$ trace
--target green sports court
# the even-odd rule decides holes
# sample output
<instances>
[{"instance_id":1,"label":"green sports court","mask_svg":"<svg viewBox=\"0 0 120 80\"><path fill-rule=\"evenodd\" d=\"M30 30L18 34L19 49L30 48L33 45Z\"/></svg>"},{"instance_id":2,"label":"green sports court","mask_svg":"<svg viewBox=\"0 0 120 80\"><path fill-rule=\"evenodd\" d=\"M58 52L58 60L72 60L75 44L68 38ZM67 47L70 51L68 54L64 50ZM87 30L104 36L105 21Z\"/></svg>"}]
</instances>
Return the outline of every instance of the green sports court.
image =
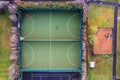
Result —
<instances>
[{"instance_id":1,"label":"green sports court","mask_svg":"<svg viewBox=\"0 0 120 80\"><path fill-rule=\"evenodd\" d=\"M44 71L47 75L49 71L52 75L57 75L55 74L62 75L63 73L65 74L69 74L68 78L71 76L69 75L75 74L74 78L80 78L81 72L81 67L82 61L81 63L82 57L82 45L81 41L82 35L82 11L80 10L48 10L30 11L26 11L24 10L19 14L20 18L18 25L19 31L19 37L20 35L19 42L20 47L19 54L19 63L21 66L21 73L23 76L23 80L29 80L25 77L29 75L29 76L33 74L40 75L42 75ZM36 80L36 77L32 76L34 77L29 79L30 80ZM45 80L45 78L41 78L38 80ZM59 80L61 79L57 77L55 80ZM63 79L61 80L65 80L67 79ZM54 73L57 72L56 74Z\"/></svg>"}]
</instances>

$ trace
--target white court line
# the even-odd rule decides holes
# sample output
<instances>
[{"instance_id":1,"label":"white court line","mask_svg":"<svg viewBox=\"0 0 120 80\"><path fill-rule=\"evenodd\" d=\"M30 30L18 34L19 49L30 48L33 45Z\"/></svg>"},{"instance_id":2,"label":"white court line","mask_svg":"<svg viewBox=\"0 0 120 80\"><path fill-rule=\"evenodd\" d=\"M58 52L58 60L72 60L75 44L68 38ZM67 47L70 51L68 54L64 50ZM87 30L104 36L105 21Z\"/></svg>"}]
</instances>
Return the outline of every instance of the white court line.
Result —
<instances>
[{"instance_id":1,"label":"white court line","mask_svg":"<svg viewBox=\"0 0 120 80\"><path fill-rule=\"evenodd\" d=\"M51 27L52 23L51 22L52 12L50 10L50 68L52 68L51 59L51 55L52 57L51 52Z\"/></svg>"},{"instance_id":2,"label":"white court line","mask_svg":"<svg viewBox=\"0 0 120 80\"><path fill-rule=\"evenodd\" d=\"M74 64L70 58L70 52L71 48L80 43L78 42L74 43L72 43L69 47L67 51L67 59L70 64L75 67L80 67L78 65Z\"/></svg>"},{"instance_id":3,"label":"white court line","mask_svg":"<svg viewBox=\"0 0 120 80\"><path fill-rule=\"evenodd\" d=\"M34 62L34 58L35 56L34 55L35 53L31 45L27 43L24 43L25 45L29 47L32 53L32 58L29 62L29 63L28 63L22 67L26 67L30 65L31 63L32 65L33 60Z\"/></svg>"},{"instance_id":4,"label":"white court line","mask_svg":"<svg viewBox=\"0 0 120 80\"><path fill-rule=\"evenodd\" d=\"M68 80L72 80L72 77L77 74L79 73L74 73L71 75L70 76ZM79 80L79 79L78 78L78 80Z\"/></svg>"},{"instance_id":5,"label":"white court line","mask_svg":"<svg viewBox=\"0 0 120 80\"><path fill-rule=\"evenodd\" d=\"M30 15L26 14L23 15L26 15L32 22L32 29L31 32L27 35L22 37L26 38L32 35L32 34L34 30L34 21ZM28 28L29 23L27 26Z\"/></svg>"},{"instance_id":6,"label":"white court line","mask_svg":"<svg viewBox=\"0 0 120 80\"><path fill-rule=\"evenodd\" d=\"M71 15L67 22L67 30L70 35L74 38L80 39L78 38L80 37L75 36L71 31L69 27L70 27L70 23L71 21L74 17L79 15L78 12L77 14L73 14L72 17Z\"/></svg>"}]
</instances>

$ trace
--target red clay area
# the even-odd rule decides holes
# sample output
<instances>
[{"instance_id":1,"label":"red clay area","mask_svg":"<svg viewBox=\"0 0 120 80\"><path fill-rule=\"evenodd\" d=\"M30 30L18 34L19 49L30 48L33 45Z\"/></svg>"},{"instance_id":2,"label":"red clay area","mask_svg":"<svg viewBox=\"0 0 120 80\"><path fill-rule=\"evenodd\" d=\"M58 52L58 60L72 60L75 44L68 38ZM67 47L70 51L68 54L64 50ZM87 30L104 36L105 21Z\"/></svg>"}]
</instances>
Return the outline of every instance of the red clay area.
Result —
<instances>
[{"instance_id":1,"label":"red clay area","mask_svg":"<svg viewBox=\"0 0 120 80\"><path fill-rule=\"evenodd\" d=\"M101 29L102 28L98 29L98 30L95 35L96 39L96 40L94 44L94 54L112 54L112 29L110 28L103 28Z\"/></svg>"}]
</instances>

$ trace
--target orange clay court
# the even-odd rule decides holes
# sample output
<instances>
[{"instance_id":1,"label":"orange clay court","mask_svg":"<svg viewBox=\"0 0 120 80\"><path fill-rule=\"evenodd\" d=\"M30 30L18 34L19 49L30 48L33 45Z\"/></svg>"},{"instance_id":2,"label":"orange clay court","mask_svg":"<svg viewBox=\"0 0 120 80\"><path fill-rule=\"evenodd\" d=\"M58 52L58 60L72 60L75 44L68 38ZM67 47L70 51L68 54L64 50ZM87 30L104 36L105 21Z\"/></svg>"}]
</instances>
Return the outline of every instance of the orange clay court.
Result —
<instances>
[{"instance_id":1,"label":"orange clay court","mask_svg":"<svg viewBox=\"0 0 120 80\"><path fill-rule=\"evenodd\" d=\"M112 28L99 28L95 35L96 39L95 43L94 44L94 54L112 54Z\"/></svg>"}]
</instances>

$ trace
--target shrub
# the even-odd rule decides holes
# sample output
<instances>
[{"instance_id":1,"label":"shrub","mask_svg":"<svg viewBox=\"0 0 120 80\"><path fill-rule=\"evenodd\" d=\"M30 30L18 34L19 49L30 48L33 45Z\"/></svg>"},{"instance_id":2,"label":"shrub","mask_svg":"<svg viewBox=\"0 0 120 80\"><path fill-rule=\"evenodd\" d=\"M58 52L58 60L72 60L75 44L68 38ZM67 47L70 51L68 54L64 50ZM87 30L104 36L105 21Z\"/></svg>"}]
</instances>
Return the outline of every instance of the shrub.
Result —
<instances>
[{"instance_id":1,"label":"shrub","mask_svg":"<svg viewBox=\"0 0 120 80\"><path fill-rule=\"evenodd\" d=\"M82 9L83 4L82 3L68 2L26 2L24 3L20 3L16 6L18 6L18 9ZM79 7L78 5L79 3Z\"/></svg>"}]
</instances>

